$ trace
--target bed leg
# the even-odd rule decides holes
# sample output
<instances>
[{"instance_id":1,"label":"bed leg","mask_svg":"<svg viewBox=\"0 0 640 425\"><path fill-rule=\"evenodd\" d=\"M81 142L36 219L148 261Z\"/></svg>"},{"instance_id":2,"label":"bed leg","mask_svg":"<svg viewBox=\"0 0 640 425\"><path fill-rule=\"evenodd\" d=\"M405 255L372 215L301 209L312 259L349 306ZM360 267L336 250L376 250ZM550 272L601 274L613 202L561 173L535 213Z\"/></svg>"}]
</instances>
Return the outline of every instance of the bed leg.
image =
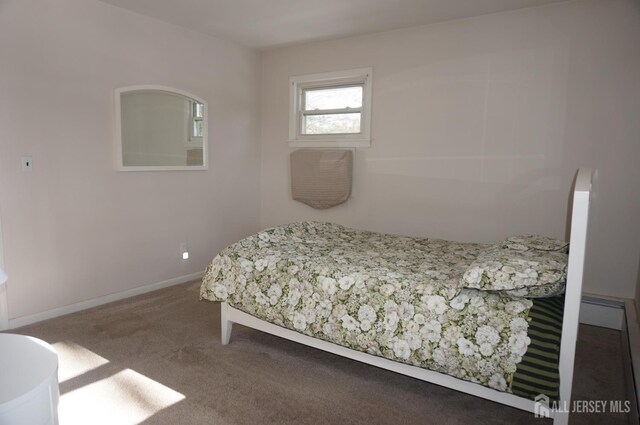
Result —
<instances>
[{"instance_id":1,"label":"bed leg","mask_svg":"<svg viewBox=\"0 0 640 425\"><path fill-rule=\"evenodd\" d=\"M569 414L568 412L556 412L554 416L553 423L553 425L566 425L568 424Z\"/></svg>"},{"instance_id":2,"label":"bed leg","mask_svg":"<svg viewBox=\"0 0 640 425\"><path fill-rule=\"evenodd\" d=\"M222 345L228 345L231 335L233 322L228 319L228 303L221 303L221 341Z\"/></svg>"}]
</instances>

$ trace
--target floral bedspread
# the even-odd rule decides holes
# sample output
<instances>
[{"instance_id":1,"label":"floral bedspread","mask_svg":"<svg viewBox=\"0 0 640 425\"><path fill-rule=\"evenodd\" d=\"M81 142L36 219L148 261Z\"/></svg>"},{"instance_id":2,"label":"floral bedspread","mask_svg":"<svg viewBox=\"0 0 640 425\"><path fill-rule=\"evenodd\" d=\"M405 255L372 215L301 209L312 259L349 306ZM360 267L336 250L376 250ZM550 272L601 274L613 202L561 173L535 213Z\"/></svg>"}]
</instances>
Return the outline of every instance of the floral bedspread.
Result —
<instances>
[{"instance_id":1,"label":"floral bedspread","mask_svg":"<svg viewBox=\"0 0 640 425\"><path fill-rule=\"evenodd\" d=\"M201 299L226 302L238 309L274 324L363 352L444 373L508 392L511 378L529 345L527 316L532 301L494 292L462 288L461 277L477 256L485 249L486 245L390 235L350 229L331 223L301 222L268 229L225 248L207 268L201 288Z\"/></svg>"}]
</instances>

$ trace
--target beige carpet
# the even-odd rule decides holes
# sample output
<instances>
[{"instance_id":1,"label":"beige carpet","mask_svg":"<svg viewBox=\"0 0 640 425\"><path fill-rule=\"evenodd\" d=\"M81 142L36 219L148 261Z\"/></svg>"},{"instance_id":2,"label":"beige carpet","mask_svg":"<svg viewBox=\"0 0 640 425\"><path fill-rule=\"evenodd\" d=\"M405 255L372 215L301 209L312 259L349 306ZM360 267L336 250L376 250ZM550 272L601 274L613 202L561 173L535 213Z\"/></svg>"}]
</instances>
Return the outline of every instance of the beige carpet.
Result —
<instances>
[{"instance_id":1,"label":"beige carpet","mask_svg":"<svg viewBox=\"0 0 640 425\"><path fill-rule=\"evenodd\" d=\"M326 353L236 325L229 346L220 345L219 304L198 300L199 282L192 282L11 331L38 337L54 345L60 354L60 425L91 424L127 425L140 424L504 424L550 424L549 420L537 419L531 414ZM617 400L626 398L619 332L582 325L580 329L574 397L581 400ZM579 414L572 417L572 424L624 424L628 420L625 414Z\"/></svg>"}]
</instances>

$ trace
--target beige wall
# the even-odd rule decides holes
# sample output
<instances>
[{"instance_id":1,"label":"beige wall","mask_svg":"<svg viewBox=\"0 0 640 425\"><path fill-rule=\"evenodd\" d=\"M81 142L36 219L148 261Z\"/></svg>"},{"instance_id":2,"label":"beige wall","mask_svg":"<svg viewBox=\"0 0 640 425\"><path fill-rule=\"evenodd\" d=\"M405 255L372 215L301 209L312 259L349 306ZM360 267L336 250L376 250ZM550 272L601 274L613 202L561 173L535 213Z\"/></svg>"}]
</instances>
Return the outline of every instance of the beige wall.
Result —
<instances>
[{"instance_id":1,"label":"beige wall","mask_svg":"<svg viewBox=\"0 0 640 425\"><path fill-rule=\"evenodd\" d=\"M268 51L260 57L256 52L91 0L11 0L0 3L0 204L11 319L202 270L219 249L261 227L294 220L319 219L381 231L490 242L514 233L534 232L564 237L570 182L578 165L595 165L599 175L588 248L586 291L632 298L637 291L640 230L640 123L637 117L640 106L640 32L638 3L631 0L582 0L416 28ZM290 199L288 180L288 77L294 75L354 68L374 66L373 148L356 150L354 197L342 206L319 212ZM137 83L177 87L209 101L210 165L209 171L133 173L114 172L112 89ZM20 156L33 155L34 172L20 172ZM192 259L179 261L178 245L187 240ZM262 162L258 124L262 120ZM261 112L255 103L262 96Z\"/></svg>"},{"instance_id":2,"label":"beige wall","mask_svg":"<svg viewBox=\"0 0 640 425\"><path fill-rule=\"evenodd\" d=\"M259 93L259 53L91 0L11 0L0 2L0 197L6 270L10 278L8 289L9 315L14 318L204 270L215 253L228 244L259 229L259 107L255 104ZM136 84L155 84L178 88L195 94L210 102L209 171L175 172L114 172L113 89ZM33 173L22 173L20 157L27 154L33 155ZM179 243L188 241L192 258L184 262L179 259Z\"/></svg>"},{"instance_id":3,"label":"beige wall","mask_svg":"<svg viewBox=\"0 0 640 425\"><path fill-rule=\"evenodd\" d=\"M588 242L585 291L629 298L634 297L640 249L640 79L640 23L638 3L631 0L581 0L415 28L278 49L263 53L262 92L262 226L268 226L296 220L326 220L380 231L492 243L509 235L528 232L565 238L568 201L573 176L580 165L597 167L598 181ZM288 164L288 82L289 76L364 67L374 67L372 148L356 150L353 195L346 204L320 212L290 199Z\"/></svg>"}]
</instances>

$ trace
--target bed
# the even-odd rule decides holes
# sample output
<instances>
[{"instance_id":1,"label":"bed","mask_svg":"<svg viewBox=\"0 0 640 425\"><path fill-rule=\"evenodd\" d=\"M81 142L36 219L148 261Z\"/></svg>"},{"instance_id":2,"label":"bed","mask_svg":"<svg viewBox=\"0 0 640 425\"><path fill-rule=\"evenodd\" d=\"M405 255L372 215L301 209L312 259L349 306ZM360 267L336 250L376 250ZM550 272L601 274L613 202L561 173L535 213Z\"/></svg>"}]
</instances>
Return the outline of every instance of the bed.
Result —
<instances>
[{"instance_id":1,"label":"bed","mask_svg":"<svg viewBox=\"0 0 640 425\"><path fill-rule=\"evenodd\" d=\"M389 235L346 228L337 224L311 222L293 223L265 230L225 248L207 268L201 289L201 298L221 302L222 344L229 344L233 322L366 363L514 407L554 418L554 424L565 424L568 420L566 409L550 409L548 405L567 406L570 398L582 281L591 178L590 169L579 169L573 194L570 251L565 243L548 238L527 236L511 238L494 245L452 242L434 239Z\"/></svg>"}]
</instances>

